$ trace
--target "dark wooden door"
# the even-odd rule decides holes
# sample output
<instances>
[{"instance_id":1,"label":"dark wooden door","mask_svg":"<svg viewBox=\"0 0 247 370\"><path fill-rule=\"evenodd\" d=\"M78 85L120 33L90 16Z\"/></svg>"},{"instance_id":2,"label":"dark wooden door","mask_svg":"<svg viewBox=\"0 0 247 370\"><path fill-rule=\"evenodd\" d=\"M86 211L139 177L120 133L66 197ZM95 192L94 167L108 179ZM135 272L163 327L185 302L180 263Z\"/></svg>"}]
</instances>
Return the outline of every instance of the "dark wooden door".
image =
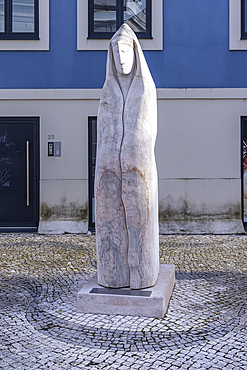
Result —
<instances>
[{"instance_id":1,"label":"dark wooden door","mask_svg":"<svg viewBox=\"0 0 247 370\"><path fill-rule=\"evenodd\" d=\"M37 231L39 219L39 118L4 118L0 117L0 232L23 231L28 231L32 232Z\"/></svg>"}]
</instances>

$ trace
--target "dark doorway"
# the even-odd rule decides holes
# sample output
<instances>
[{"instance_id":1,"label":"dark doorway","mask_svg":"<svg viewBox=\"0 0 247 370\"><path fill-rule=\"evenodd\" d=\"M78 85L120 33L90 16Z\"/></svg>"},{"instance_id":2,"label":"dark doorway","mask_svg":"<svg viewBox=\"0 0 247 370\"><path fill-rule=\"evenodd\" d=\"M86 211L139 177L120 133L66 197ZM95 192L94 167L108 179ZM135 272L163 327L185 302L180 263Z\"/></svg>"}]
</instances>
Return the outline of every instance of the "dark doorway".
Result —
<instances>
[{"instance_id":1,"label":"dark doorway","mask_svg":"<svg viewBox=\"0 0 247 370\"><path fill-rule=\"evenodd\" d=\"M88 186L89 192L89 231L95 231L95 209L94 186L95 170L96 162L97 140L97 117L89 117L88 120L88 137L89 141L88 150L88 172L89 182Z\"/></svg>"},{"instance_id":2,"label":"dark doorway","mask_svg":"<svg viewBox=\"0 0 247 370\"><path fill-rule=\"evenodd\" d=\"M8 118L4 117L0 117L0 232L34 232L38 230L39 214L39 117L31 117L23 118L14 117Z\"/></svg>"}]
</instances>

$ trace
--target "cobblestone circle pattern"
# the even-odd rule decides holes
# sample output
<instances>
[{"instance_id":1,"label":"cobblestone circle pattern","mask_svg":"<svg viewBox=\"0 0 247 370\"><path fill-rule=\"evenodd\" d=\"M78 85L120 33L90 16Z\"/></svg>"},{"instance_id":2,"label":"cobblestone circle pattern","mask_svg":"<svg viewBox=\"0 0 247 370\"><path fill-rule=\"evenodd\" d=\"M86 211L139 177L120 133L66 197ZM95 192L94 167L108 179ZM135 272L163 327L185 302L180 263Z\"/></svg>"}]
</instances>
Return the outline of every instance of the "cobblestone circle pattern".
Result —
<instances>
[{"instance_id":1,"label":"cobblestone circle pattern","mask_svg":"<svg viewBox=\"0 0 247 370\"><path fill-rule=\"evenodd\" d=\"M246 349L247 329L247 235L223 236L160 236L160 262L176 264L176 282L167 314L161 319L133 316L81 314L76 312L76 293L97 270L95 236L75 235L59 235L47 236L35 234L1 234L0 242L0 369L16 369L20 370L45 369L173 369L247 369L247 353Z\"/></svg>"}]
</instances>

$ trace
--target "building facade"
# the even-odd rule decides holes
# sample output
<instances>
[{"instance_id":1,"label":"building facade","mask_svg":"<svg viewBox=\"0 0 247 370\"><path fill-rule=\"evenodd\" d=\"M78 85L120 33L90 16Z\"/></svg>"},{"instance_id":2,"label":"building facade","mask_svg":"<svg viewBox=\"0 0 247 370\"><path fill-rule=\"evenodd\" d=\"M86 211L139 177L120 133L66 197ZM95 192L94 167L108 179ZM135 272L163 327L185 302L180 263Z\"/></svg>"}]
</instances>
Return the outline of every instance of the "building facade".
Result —
<instances>
[{"instance_id":1,"label":"building facade","mask_svg":"<svg viewBox=\"0 0 247 370\"><path fill-rule=\"evenodd\" d=\"M245 174L247 167L247 149L247 70L244 65L247 60L247 5L245 0L186 0L70 0L0 0L0 186L1 190L0 231L38 231L42 233L71 232L86 232L94 227L94 209L93 182L95 161L97 113L101 91L104 82L107 47L110 37L123 21L128 22L138 35L148 64L157 88L158 106L158 133L156 145L156 157L159 181L159 199L160 233L235 233L244 232L245 216Z\"/></svg>"}]
</instances>

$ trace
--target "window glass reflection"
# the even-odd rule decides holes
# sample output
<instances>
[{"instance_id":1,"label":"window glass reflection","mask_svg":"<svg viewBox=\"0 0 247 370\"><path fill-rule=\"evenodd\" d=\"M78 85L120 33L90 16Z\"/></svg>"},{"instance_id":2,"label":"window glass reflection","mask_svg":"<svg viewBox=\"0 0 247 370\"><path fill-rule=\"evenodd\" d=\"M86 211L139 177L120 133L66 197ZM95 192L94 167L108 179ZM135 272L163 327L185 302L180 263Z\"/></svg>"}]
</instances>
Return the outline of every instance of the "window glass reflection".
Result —
<instances>
[{"instance_id":1,"label":"window glass reflection","mask_svg":"<svg viewBox=\"0 0 247 370\"><path fill-rule=\"evenodd\" d=\"M34 0L12 0L12 32L34 32Z\"/></svg>"},{"instance_id":2,"label":"window glass reflection","mask_svg":"<svg viewBox=\"0 0 247 370\"><path fill-rule=\"evenodd\" d=\"M4 22L4 0L0 0L0 32L4 32L5 25Z\"/></svg>"},{"instance_id":3,"label":"window glass reflection","mask_svg":"<svg viewBox=\"0 0 247 370\"><path fill-rule=\"evenodd\" d=\"M146 30L146 0L124 0L124 21L132 28L134 32L145 32Z\"/></svg>"},{"instance_id":4,"label":"window glass reflection","mask_svg":"<svg viewBox=\"0 0 247 370\"><path fill-rule=\"evenodd\" d=\"M116 0L94 0L94 32L115 32L116 30Z\"/></svg>"},{"instance_id":5,"label":"window glass reflection","mask_svg":"<svg viewBox=\"0 0 247 370\"><path fill-rule=\"evenodd\" d=\"M244 24L244 31L247 32L247 0L245 0L244 7L245 9L244 14L245 12L244 17L245 15Z\"/></svg>"}]
</instances>

